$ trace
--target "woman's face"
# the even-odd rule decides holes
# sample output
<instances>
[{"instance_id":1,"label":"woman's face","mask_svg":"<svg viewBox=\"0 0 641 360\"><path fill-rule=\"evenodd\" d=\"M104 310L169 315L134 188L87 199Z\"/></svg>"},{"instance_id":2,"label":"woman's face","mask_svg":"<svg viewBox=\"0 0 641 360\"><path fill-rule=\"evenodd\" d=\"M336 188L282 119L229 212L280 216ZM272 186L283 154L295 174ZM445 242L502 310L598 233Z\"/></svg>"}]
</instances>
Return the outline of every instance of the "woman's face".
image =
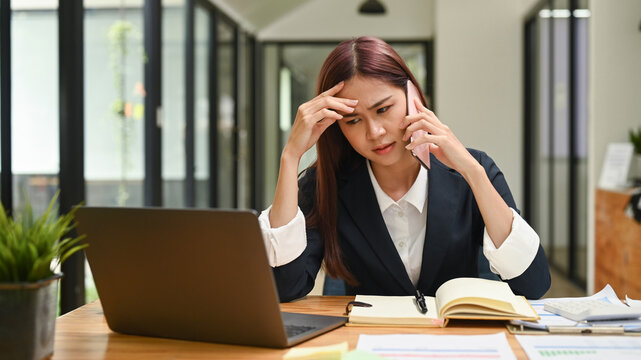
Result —
<instances>
[{"instance_id":1,"label":"woman's face","mask_svg":"<svg viewBox=\"0 0 641 360\"><path fill-rule=\"evenodd\" d=\"M406 96L404 90L381 80L369 77L355 76L345 82L344 88L335 96L345 98L359 100L353 113L349 114L339 112L345 117L337 121L342 132L356 152L378 165L388 166L393 165L403 160L411 159L411 154L405 147L408 142L403 141L404 130L398 127L406 115Z\"/></svg>"}]
</instances>

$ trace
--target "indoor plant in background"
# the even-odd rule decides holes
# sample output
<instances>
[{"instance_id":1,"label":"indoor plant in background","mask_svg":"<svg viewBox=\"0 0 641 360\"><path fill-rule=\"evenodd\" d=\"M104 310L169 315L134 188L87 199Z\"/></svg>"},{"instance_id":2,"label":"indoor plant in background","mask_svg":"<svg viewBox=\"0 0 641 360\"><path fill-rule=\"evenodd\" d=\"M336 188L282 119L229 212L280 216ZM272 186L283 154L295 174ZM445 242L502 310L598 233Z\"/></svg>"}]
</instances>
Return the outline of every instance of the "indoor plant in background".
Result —
<instances>
[{"instance_id":1,"label":"indoor plant in background","mask_svg":"<svg viewBox=\"0 0 641 360\"><path fill-rule=\"evenodd\" d=\"M632 181L634 186L641 186L641 126L635 132L634 128L629 130L629 138L631 143L633 144L634 152L632 163L633 172L631 174Z\"/></svg>"},{"instance_id":2,"label":"indoor plant in background","mask_svg":"<svg viewBox=\"0 0 641 360\"><path fill-rule=\"evenodd\" d=\"M56 202L59 193L55 194L45 212L40 217L34 217L28 198L24 211L12 217L8 217L4 208L0 203L0 358L4 360L13 359L38 359L49 357L53 352L53 343L55 323L58 307L58 281L63 275L53 271L57 265L62 264L70 255L88 246L79 243L84 236L68 236L75 226L74 220L75 208L67 214L59 215Z\"/></svg>"},{"instance_id":3,"label":"indoor plant in background","mask_svg":"<svg viewBox=\"0 0 641 360\"><path fill-rule=\"evenodd\" d=\"M132 94L126 88L128 71L127 69L130 47L134 42L141 42L142 36L132 23L123 19L124 15L123 11L120 19L113 23L110 27L107 34L109 42L110 65L113 73L113 82L116 97L111 105L111 111L115 118L117 127L116 133L119 146L120 164L120 180L118 189L117 204L121 206L125 206L130 195L127 189L128 173L131 167L131 148L133 147L135 122L144 119L144 98L146 93L142 82L137 82ZM131 94L136 95L138 103L134 104L130 98ZM141 56L146 63L146 55L141 47Z\"/></svg>"}]
</instances>

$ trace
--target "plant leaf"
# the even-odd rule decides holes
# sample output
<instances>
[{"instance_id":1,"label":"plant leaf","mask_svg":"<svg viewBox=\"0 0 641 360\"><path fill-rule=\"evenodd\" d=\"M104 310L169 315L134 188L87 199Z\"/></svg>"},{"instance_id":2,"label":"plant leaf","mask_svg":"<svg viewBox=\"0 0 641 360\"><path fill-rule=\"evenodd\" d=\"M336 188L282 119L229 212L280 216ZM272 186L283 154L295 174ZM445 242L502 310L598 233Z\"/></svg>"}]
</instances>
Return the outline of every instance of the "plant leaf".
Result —
<instances>
[{"instance_id":1,"label":"plant leaf","mask_svg":"<svg viewBox=\"0 0 641 360\"><path fill-rule=\"evenodd\" d=\"M2 204L0 204L0 281L5 282L35 281L50 277L52 273L51 266L55 258L62 263L72 254L87 247L87 244L78 245L85 235L77 236L70 232L75 228L74 217L77 207L65 214L58 214L58 200L60 192L58 190L49 203L47 208L42 215L34 217L32 206L25 191L26 202L22 210L13 218L8 216Z\"/></svg>"},{"instance_id":2,"label":"plant leaf","mask_svg":"<svg viewBox=\"0 0 641 360\"><path fill-rule=\"evenodd\" d=\"M83 244L74 247L64 253L59 262L61 265L72 255L76 252L80 250L84 249L88 247L88 244Z\"/></svg>"}]
</instances>

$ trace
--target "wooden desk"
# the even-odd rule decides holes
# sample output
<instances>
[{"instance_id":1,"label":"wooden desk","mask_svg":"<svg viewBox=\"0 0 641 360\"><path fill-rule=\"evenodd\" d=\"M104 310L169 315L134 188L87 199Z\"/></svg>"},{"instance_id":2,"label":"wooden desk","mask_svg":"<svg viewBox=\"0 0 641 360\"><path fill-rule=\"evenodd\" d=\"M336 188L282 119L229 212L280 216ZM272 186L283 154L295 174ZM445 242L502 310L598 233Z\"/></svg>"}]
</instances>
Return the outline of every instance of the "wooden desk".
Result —
<instances>
[{"instance_id":1,"label":"wooden desk","mask_svg":"<svg viewBox=\"0 0 641 360\"><path fill-rule=\"evenodd\" d=\"M99 301L95 301L58 318L56 324L55 344L53 359L81 360L103 359L280 359L289 350L275 349L196 342L116 334L108 328ZM423 334L490 334L505 331L509 344L518 359L527 359L524 352L513 335L509 334L502 322L482 321L451 321L447 328L408 328L342 327L298 345L303 347L329 345L348 340L350 350L355 349L360 334L388 334L392 333ZM297 301L280 305L283 311L342 316L346 303L354 297L331 297L310 296Z\"/></svg>"},{"instance_id":2,"label":"wooden desk","mask_svg":"<svg viewBox=\"0 0 641 360\"><path fill-rule=\"evenodd\" d=\"M631 298L636 299L641 298L641 247L641 225L624 214L624 209L630 200L631 191L620 192L598 189L596 193L595 256L595 267L594 284L596 292L609 283L617 293L619 297L624 298L626 294Z\"/></svg>"}]
</instances>

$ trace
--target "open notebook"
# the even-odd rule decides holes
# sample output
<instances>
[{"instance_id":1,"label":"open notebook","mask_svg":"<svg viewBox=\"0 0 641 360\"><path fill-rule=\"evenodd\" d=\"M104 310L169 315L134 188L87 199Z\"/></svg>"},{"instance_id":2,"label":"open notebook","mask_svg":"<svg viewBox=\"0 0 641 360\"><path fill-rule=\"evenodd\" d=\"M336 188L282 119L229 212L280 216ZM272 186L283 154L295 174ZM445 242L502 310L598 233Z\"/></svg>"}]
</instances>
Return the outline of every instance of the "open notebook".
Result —
<instances>
[{"instance_id":1,"label":"open notebook","mask_svg":"<svg viewBox=\"0 0 641 360\"><path fill-rule=\"evenodd\" d=\"M512 320L516 319L533 321L539 319L538 314L523 296L516 296L511 290L508 284L500 281L475 278L456 278L446 282L438 288L434 297L425 297L428 312L424 314L420 312L414 296L379 296L357 295L355 300L373 305L369 307L354 307L349 316L349 325L381 325L424 326L441 327L446 326L449 319Z\"/></svg>"}]
</instances>

